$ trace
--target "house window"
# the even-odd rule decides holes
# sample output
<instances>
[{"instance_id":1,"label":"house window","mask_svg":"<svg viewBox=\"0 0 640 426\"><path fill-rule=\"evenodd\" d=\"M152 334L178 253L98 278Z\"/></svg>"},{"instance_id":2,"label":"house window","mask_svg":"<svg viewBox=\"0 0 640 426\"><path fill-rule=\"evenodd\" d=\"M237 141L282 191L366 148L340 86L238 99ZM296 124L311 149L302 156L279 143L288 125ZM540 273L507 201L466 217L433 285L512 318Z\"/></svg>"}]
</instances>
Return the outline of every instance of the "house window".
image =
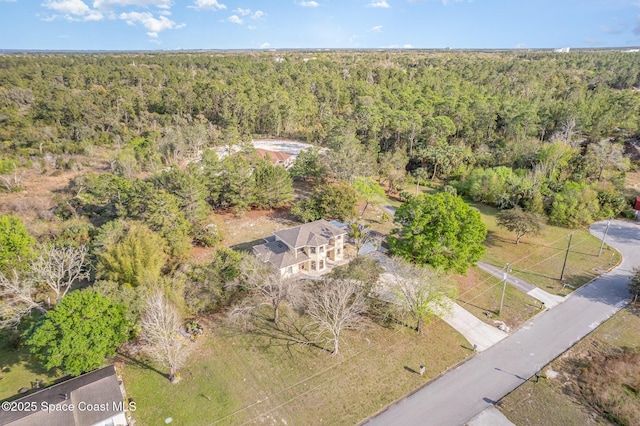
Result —
<instances>
[{"instance_id":1,"label":"house window","mask_svg":"<svg viewBox=\"0 0 640 426\"><path fill-rule=\"evenodd\" d=\"M311 268L312 270L316 270L316 263L315 261L311 261Z\"/></svg>"},{"instance_id":2,"label":"house window","mask_svg":"<svg viewBox=\"0 0 640 426\"><path fill-rule=\"evenodd\" d=\"M341 253L341 248L338 248L337 250L337 254L340 255Z\"/></svg>"},{"instance_id":3,"label":"house window","mask_svg":"<svg viewBox=\"0 0 640 426\"><path fill-rule=\"evenodd\" d=\"M324 251L324 246L320 246L319 251L321 253L325 252Z\"/></svg>"},{"instance_id":4,"label":"house window","mask_svg":"<svg viewBox=\"0 0 640 426\"><path fill-rule=\"evenodd\" d=\"M319 270L325 269L324 268L324 262L325 261L321 260L319 262Z\"/></svg>"},{"instance_id":5,"label":"house window","mask_svg":"<svg viewBox=\"0 0 640 426\"><path fill-rule=\"evenodd\" d=\"M293 269L292 266L289 266L288 268L287 266L286 273L290 274L293 273Z\"/></svg>"},{"instance_id":6,"label":"house window","mask_svg":"<svg viewBox=\"0 0 640 426\"><path fill-rule=\"evenodd\" d=\"M311 254L315 254L316 252L316 248L314 247L310 247L310 252Z\"/></svg>"}]
</instances>

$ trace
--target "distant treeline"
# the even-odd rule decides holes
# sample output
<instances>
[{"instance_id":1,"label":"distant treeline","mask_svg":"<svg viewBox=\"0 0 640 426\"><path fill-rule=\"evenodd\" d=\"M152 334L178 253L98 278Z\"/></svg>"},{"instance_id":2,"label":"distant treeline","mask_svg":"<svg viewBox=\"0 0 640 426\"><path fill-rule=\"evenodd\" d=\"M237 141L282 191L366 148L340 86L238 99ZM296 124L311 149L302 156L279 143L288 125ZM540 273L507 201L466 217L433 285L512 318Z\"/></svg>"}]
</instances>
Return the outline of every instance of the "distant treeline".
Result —
<instances>
[{"instance_id":1,"label":"distant treeline","mask_svg":"<svg viewBox=\"0 0 640 426\"><path fill-rule=\"evenodd\" d=\"M4 155L33 155L46 151L71 152L81 144L125 143L137 136L160 137L168 127L200 122L222 131L232 128L242 135L257 134L295 138L322 144L334 134L352 130L363 143L379 145L382 151L405 149L412 152L440 140L474 149L531 139L548 141L557 136L597 141L605 137L636 134L638 128L640 96L633 88L640 85L640 56L632 53L608 52L543 53L537 52L349 52L336 53L258 52L243 54L206 53L9 55L0 57L0 138Z\"/></svg>"},{"instance_id":2,"label":"distant treeline","mask_svg":"<svg viewBox=\"0 0 640 426\"><path fill-rule=\"evenodd\" d=\"M195 161L206 146L237 144L257 135L300 139L332 148L325 165L337 179L351 181L357 176L376 175L393 193L409 171L417 181L437 178L451 181L458 192L504 209L517 206L548 215L557 225L578 226L598 218L617 214L630 207L621 192L629 163L623 156L625 141L637 136L640 117L640 55L628 52L583 51L564 53L528 51L481 52L405 51L274 52L220 53L64 54L12 55L0 57L0 134L3 174L37 156L83 153L91 156L96 146L115 146L112 169L128 178L140 171L158 172L163 167Z\"/></svg>"}]
</instances>

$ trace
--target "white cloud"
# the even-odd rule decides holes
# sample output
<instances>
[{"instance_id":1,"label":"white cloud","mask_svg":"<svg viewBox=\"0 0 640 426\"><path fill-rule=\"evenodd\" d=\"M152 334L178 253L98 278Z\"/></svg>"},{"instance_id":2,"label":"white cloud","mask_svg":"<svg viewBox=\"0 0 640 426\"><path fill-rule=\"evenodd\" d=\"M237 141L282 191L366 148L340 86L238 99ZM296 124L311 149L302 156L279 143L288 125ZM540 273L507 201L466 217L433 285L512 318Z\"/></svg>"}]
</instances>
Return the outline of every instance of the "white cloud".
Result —
<instances>
[{"instance_id":1,"label":"white cloud","mask_svg":"<svg viewBox=\"0 0 640 426\"><path fill-rule=\"evenodd\" d=\"M402 47L406 49L410 49L414 47L410 44L404 44Z\"/></svg>"},{"instance_id":2,"label":"white cloud","mask_svg":"<svg viewBox=\"0 0 640 426\"><path fill-rule=\"evenodd\" d=\"M236 24L242 25L244 21L239 17L236 15L231 15L228 19L229 22Z\"/></svg>"},{"instance_id":3,"label":"white cloud","mask_svg":"<svg viewBox=\"0 0 640 426\"><path fill-rule=\"evenodd\" d=\"M16 2L16 0L0 0L0 2Z\"/></svg>"},{"instance_id":4,"label":"white cloud","mask_svg":"<svg viewBox=\"0 0 640 426\"><path fill-rule=\"evenodd\" d=\"M125 7L127 6L150 7L148 6L156 7L162 9L169 9L174 1L170 0L94 0L93 7L99 9L103 10L107 10L112 9L113 6Z\"/></svg>"},{"instance_id":5,"label":"white cloud","mask_svg":"<svg viewBox=\"0 0 640 426\"><path fill-rule=\"evenodd\" d=\"M226 5L218 2L218 0L195 0L193 6L187 6L191 8L198 10L214 10L214 11L227 9Z\"/></svg>"},{"instance_id":6,"label":"white cloud","mask_svg":"<svg viewBox=\"0 0 640 426\"><path fill-rule=\"evenodd\" d=\"M261 49L266 49L270 47L271 46L270 43L266 42L264 44L263 42L260 46Z\"/></svg>"},{"instance_id":7,"label":"white cloud","mask_svg":"<svg viewBox=\"0 0 640 426\"><path fill-rule=\"evenodd\" d=\"M76 21L80 20L85 21L93 21L102 20L104 17L100 11L94 10L89 7L81 0L59 0L57 1L49 0L41 5L59 14L48 18L51 20L61 17L70 21Z\"/></svg>"},{"instance_id":8,"label":"white cloud","mask_svg":"<svg viewBox=\"0 0 640 426\"><path fill-rule=\"evenodd\" d=\"M314 8L319 6L319 3L315 1L311 0L312 1L301 1L298 3L297 4L303 7L309 7Z\"/></svg>"},{"instance_id":9,"label":"white cloud","mask_svg":"<svg viewBox=\"0 0 640 426\"><path fill-rule=\"evenodd\" d=\"M246 9L238 8L233 11L237 13L240 15L245 16L251 13L251 9Z\"/></svg>"},{"instance_id":10,"label":"white cloud","mask_svg":"<svg viewBox=\"0 0 640 426\"><path fill-rule=\"evenodd\" d=\"M262 18L266 16L266 13L260 10L256 10L251 17L252 19L257 20Z\"/></svg>"},{"instance_id":11,"label":"white cloud","mask_svg":"<svg viewBox=\"0 0 640 426\"><path fill-rule=\"evenodd\" d=\"M372 0L369 4L366 5L366 7L379 8L389 8L391 7L387 2L386 0L380 0L376 1Z\"/></svg>"},{"instance_id":12,"label":"white cloud","mask_svg":"<svg viewBox=\"0 0 640 426\"><path fill-rule=\"evenodd\" d=\"M159 33L166 30L183 28L186 24L178 24L164 16L160 16L159 18L155 18L152 13L146 12L130 12L126 13L121 13L119 16L120 19L125 20L127 24L134 26L138 23L144 26L147 31L147 35L152 38L157 38Z\"/></svg>"},{"instance_id":13,"label":"white cloud","mask_svg":"<svg viewBox=\"0 0 640 426\"><path fill-rule=\"evenodd\" d=\"M370 29L371 32L375 32L377 33L382 31L383 27L382 25L376 25Z\"/></svg>"}]
</instances>

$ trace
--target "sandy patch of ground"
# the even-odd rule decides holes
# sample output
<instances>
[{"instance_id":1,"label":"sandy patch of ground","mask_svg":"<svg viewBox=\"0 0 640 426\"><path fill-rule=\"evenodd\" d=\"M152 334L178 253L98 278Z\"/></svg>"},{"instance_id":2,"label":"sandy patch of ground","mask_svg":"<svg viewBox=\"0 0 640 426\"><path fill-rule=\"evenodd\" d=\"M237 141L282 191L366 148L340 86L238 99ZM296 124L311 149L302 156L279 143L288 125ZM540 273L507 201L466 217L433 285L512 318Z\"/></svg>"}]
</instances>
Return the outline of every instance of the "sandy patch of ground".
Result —
<instances>
[{"instance_id":1,"label":"sandy patch of ground","mask_svg":"<svg viewBox=\"0 0 640 426\"><path fill-rule=\"evenodd\" d=\"M258 139L251 141L255 149L260 149L277 152L281 152L296 156L300 154L300 152L307 150L315 146L311 144L293 140L277 139ZM229 147L225 146L226 147L220 147L214 148L219 158L227 156L230 150L235 153L241 149L240 146L233 146ZM328 149L327 148L323 148L319 151L324 152Z\"/></svg>"}]
</instances>

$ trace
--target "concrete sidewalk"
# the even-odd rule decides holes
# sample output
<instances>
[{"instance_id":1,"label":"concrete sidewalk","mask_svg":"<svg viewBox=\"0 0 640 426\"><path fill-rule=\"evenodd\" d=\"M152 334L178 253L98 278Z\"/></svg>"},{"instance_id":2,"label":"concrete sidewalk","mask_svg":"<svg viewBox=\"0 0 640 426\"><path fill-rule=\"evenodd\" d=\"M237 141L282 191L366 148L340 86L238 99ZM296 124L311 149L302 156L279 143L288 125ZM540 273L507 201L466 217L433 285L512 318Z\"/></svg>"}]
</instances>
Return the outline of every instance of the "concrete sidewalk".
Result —
<instances>
[{"instance_id":1,"label":"concrete sidewalk","mask_svg":"<svg viewBox=\"0 0 640 426\"><path fill-rule=\"evenodd\" d=\"M493 406L491 406L481 412L467 423L466 426L515 426L502 412Z\"/></svg>"},{"instance_id":2,"label":"concrete sidewalk","mask_svg":"<svg viewBox=\"0 0 640 426\"><path fill-rule=\"evenodd\" d=\"M527 294L543 303L546 308L551 308L564 301L564 297L551 294L529 283L518 278L511 274L507 274L507 282L526 294ZM477 262L477 266L484 271L502 280L504 276L504 269L482 262Z\"/></svg>"},{"instance_id":3,"label":"concrete sidewalk","mask_svg":"<svg viewBox=\"0 0 640 426\"><path fill-rule=\"evenodd\" d=\"M465 337L471 346L477 345L477 351L484 351L509 335L495 326L487 324L450 299L446 304L450 306L450 310L439 312L434 308L435 313L449 325ZM397 303L397 297L392 290L394 280L389 272L384 272L380 275L378 291L378 295L381 299L391 303ZM387 269L387 264L390 259L384 254L377 251L366 253L368 257L378 260L383 268Z\"/></svg>"},{"instance_id":4,"label":"concrete sidewalk","mask_svg":"<svg viewBox=\"0 0 640 426\"><path fill-rule=\"evenodd\" d=\"M469 341L471 345L476 344L478 351L483 351L487 349L508 336L507 333L482 321L456 303L453 303L450 311L441 317L444 321L461 334Z\"/></svg>"}]
</instances>

